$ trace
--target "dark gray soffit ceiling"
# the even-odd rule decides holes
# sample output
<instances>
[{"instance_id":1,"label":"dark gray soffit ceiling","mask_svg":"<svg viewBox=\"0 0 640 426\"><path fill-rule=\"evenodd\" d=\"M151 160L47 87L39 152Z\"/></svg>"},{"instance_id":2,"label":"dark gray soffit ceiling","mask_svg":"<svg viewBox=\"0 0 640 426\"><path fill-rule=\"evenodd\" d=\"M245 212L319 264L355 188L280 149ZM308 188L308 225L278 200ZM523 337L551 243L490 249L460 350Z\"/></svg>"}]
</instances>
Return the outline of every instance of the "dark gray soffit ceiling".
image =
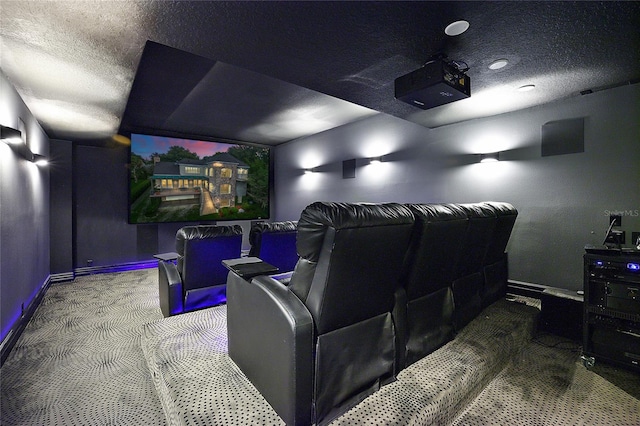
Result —
<instances>
[{"instance_id":1,"label":"dark gray soffit ceiling","mask_svg":"<svg viewBox=\"0 0 640 426\"><path fill-rule=\"evenodd\" d=\"M0 5L0 66L51 137L98 142L116 133L120 127L148 127L151 122L169 131L274 145L380 112L400 117L430 128L542 104L600 88L637 81L640 75L640 2L419 2L224 2L152 1L52 2L4 0ZM393 79L416 69L437 52L445 52L450 59L463 61L470 67L471 97L424 112L394 99ZM146 41L183 52L189 58L179 68L169 63L147 70L141 83L136 76ZM470 22L469 30L456 38L443 33L446 25L461 18ZM489 63L498 58L508 58L509 66L495 72L488 69ZM514 89L526 84L535 84L536 91L521 93Z\"/></svg>"}]
</instances>

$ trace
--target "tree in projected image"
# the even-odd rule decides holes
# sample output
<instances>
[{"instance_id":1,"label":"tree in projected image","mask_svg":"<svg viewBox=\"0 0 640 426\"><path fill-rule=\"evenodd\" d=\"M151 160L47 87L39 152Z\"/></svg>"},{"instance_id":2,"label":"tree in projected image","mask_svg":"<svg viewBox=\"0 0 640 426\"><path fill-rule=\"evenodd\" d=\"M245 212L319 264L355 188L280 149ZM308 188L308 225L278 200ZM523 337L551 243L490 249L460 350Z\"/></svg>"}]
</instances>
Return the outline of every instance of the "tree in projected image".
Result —
<instances>
[{"instance_id":1,"label":"tree in projected image","mask_svg":"<svg viewBox=\"0 0 640 426\"><path fill-rule=\"evenodd\" d=\"M249 169L247 194L251 201L255 203L264 209L268 206L269 170L269 155L268 151L261 148L245 145L230 147L228 153L237 159L247 164Z\"/></svg>"}]
</instances>

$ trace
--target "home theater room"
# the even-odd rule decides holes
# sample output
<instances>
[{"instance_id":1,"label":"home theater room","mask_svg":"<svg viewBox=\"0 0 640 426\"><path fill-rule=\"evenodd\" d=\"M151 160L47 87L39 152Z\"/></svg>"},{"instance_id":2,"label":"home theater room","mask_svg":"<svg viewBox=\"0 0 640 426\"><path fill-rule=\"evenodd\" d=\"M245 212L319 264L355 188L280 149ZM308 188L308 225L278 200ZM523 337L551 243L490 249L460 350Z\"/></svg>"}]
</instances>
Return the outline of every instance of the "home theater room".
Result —
<instances>
[{"instance_id":1,"label":"home theater room","mask_svg":"<svg viewBox=\"0 0 640 426\"><path fill-rule=\"evenodd\" d=\"M0 4L0 425L300 425L599 425L640 426L640 1L355 1L3 0Z\"/></svg>"}]
</instances>

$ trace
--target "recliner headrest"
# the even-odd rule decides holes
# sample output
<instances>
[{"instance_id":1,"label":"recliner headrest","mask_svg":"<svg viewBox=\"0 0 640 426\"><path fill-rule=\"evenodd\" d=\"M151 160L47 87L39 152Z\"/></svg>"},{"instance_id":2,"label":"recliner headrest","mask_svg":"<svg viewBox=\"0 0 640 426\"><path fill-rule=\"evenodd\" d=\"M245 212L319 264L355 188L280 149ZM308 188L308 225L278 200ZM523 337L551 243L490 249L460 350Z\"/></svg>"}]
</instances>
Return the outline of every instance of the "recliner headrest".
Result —
<instances>
[{"instance_id":1,"label":"recliner headrest","mask_svg":"<svg viewBox=\"0 0 640 426\"><path fill-rule=\"evenodd\" d=\"M382 203L378 204L368 203L315 202L306 207L301 214L297 229L298 229L297 250L300 256L310 261L317 261L327 228L332 228L336 230L360 227L387 226L413 223L414 217L410 209L402 204L394 203Z\"/></svg>"},{"instance_id":2,"label":"recliner headrest","mask_svg":"<svg viewBox=\"0 0 640 426\"><path fill-rule=\"evenodd\" d=\"M259 242L256 240L261 233L272 232L295 232L297 229L297 221L280 221L278 222L260 222L253 225L250 231L249 237L249 241L252 246Z\"/></svg>"},{"instance_id":3,"label":"recliner headrest","mask_svg":"<svg viewBox=\"0 0 640 426\"><path fill-rule=\"evenodd\" d=\"M226 226L228 225L200 225L196 226L186 226L179 229L176 234L176 250L180 255L184 255L184 242L189 240L204 239L226 236L242 235L242 228L238 225Z\"/></svg>"},{"instance_id":4,"label":"recliner headrest","mask_svg":"<svg viewBox=\"0 0 640 426\"><path fill-rule=\"evenodd\" d=\"M454 204L408 204L408 206L417 218L430 222L453 220L463 220L467 219L467 216L463 209Z\"/></svg>"},{"instance_id":5,"label":"recliner headrest","mask_svg":"<svg viewBox=\"0 0 640 426\"><path fill-rule=\"evenodd\" d=\"M490 207L485 203L467 203L465 204L456 204L456 206L462 210L467 216L471 220L475 219L490 218L495 218L496 216L495 210Z\"/></svg>"},{"instance_id":6,"label":"recliner headrest","mask_svg":"<svg viewBox=\"0 0 640 426\"><path fill-rule=\"evenodd\" d=\"M491 201L482 203L484 205L493 210L496 215L500 217L500 216L513 215L518 216L518 211L514 206L509 203L503 202L495 202Z\"/></svg>"}]
</instances>

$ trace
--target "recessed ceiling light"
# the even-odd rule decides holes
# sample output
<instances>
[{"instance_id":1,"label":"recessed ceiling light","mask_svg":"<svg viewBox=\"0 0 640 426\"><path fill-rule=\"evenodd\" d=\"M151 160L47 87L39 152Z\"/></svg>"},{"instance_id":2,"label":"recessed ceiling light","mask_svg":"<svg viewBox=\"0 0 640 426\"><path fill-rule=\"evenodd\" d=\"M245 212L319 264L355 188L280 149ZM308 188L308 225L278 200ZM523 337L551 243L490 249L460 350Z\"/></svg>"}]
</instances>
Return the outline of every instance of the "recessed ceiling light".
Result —
<instances>
[{"instance_id":1,"label":"recessed ceiling light","mask_svg":"<svg viewBox=\"0 0 640 426\"><path fill-rule=\"evenodd\" d=\"M535 85L531 84L527 85L524 85L519 87L517 90L521 92L525 92L530 91L535 89Z\"/></svg>"},{"instance_id":2,"label":"recessed ceiling light","mask_svg":"<svg viewBox=\"0 0 640 426\"><path fill-rule=\"evenodd\" d=\"M489 64L488 68L492 70L496 70L500 69L504 67L508 64L508 60L506 59L498 59Z\"/></svg>"},{"instance_id":3,"label":"recessed ceiling light","mask_svg":"<svg viewBox=\"0 0 640 426\"><path fill-rule=\"evenodd\" d=\"M468 22L464 20L459 20L461 21L455 21L448 25L445 29L445 34L449 35L450 36L456 36L461 34L465 32L469 27L469 22Z\"/></svg>"}]
</instances>

